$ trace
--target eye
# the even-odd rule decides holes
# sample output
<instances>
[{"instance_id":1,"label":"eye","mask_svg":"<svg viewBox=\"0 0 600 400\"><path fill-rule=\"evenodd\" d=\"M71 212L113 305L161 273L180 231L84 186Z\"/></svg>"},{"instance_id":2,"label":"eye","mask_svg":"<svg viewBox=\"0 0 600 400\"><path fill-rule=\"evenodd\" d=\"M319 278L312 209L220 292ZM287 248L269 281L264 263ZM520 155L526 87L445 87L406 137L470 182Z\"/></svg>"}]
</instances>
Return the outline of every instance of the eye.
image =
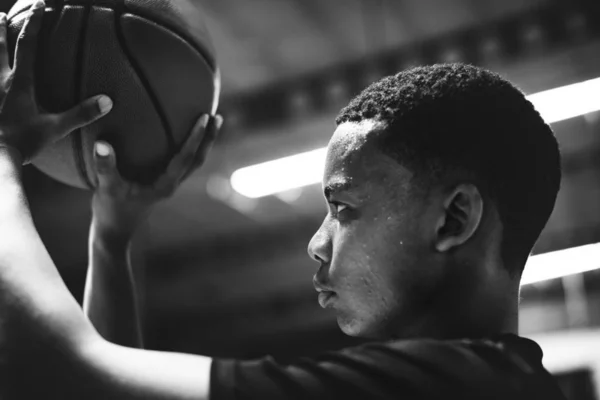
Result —
<instances>
[{"instance_id":1,"label":"eye","mask_svg":"<svg viewBox=\"0 0 600 400\"><path fill-rule=\"evenodd\" d=\"M349 208L348 207L347 205L336 202L330 202L331 208L332 206L333 213L336 217L338 215L345 210Z\"/></svg>"},{"instance_id":2,"label":"eye","mask_svg":"<svg viewBox=\"0 0 600 400\"><path fill-rule=\"evenodd\" d=\"M336 213L338 213L338 214L348 208L346 205L338 203L336 203L335 205L334 203L335 210L336 208Z\"/></svg>"}]
</instances>

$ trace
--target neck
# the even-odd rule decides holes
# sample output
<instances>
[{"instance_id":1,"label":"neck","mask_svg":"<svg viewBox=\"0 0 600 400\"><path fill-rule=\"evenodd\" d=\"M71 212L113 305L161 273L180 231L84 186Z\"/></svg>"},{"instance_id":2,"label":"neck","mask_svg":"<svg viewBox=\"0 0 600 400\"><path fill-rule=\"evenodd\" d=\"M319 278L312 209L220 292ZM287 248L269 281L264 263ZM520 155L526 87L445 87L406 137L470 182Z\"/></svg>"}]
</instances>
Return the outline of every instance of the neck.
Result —
<instances>
[{"instance_id":1,"label":"neck","mask_svg":"<svg viewBox=\"0 0 600 400\"><path fill-rule=\"evenodd\" d=\"M469 338L481 338L495 336L506 333L518 334L518 309L515 302L515 306L509 305L502 309L498 307L486 311L483 307L464 307L453 312L447 308L440 317L429 315L427 319L423 319L409 328L405 327L395 330L391 337L395 339L426 338L445 340Z\"/></svg>"},{"instance_id":2,"label":"neck","mask_svg":"<svg viewBox=\"0 0 600 400\"><path fill-rule=\"evenodd\" d=\"M511 279L505 274L484 279L471 279L471 282L460 284L456 282L447 286L435 296L435 300L427 303L419 310L415 310L413 322L408 329L406 324L394 329L392 337L397 338L426 338L445 339L478 338L494 336L505 333L518 334L518 319L519 285L518 279Z\"/></svg>"}]
</instances>

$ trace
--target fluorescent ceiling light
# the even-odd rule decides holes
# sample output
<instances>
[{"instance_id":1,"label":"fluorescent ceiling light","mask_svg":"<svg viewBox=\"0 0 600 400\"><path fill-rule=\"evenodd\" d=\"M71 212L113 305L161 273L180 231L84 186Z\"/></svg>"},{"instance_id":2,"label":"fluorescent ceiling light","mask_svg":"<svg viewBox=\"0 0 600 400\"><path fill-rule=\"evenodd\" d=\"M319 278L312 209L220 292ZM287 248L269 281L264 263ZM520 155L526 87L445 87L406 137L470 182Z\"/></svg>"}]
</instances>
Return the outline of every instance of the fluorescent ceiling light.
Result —
<instances>
[{"instance_id":1,"label":"fluorescent ceiling light","mask_svg":"<svg viewBox=\"0 0 600 400\"><path fill-rule=\"evenodd\" d=\"M231 177L231 184L234 190L247 197L256 198L270 195L292 189L321 182L326 152L326 147L316 150L287 157L243 168L234 172ZM590 80L541 92L528 96L531 101L547 123L552 123L595 111L600 110L600 78Z\"/></svg>"},{"instance_id":2,"label":"fluorescent ceiling light","mask_svg":"<svg viewBox=\"0 0 600 400\"><path fill-rule=\"evenodd\" d=\"M525 285L542 281L590 271L600 268L600 244L592 244L533 256L529 258L522 276L521 285Z\"/></svg>"},{"instance_id":3,"label":"fluorescent ceiling light","mask_svg":"<svg viewBox=\"0 0 600 400\"><path fill-rule=\"evenodd\" d=\"M552 123L600 110L600 78L590 80L533 94L527 97L532 103L547 123Z\"/></svg>"},{"instance_id":4,"label":"fluorescent ceiling light","mask_svg":"<svg viewBox=\"0 0 600 400\"><path fill-rule=\"evenodd\" d=\"M231 184L234 190L247 197L256 198L265 196L312 184L321 181L326 153L326 148L321 148L316 150L295 155L263 163L240 169L234 172L231 177Z\"/></svg>"}]
</instances>

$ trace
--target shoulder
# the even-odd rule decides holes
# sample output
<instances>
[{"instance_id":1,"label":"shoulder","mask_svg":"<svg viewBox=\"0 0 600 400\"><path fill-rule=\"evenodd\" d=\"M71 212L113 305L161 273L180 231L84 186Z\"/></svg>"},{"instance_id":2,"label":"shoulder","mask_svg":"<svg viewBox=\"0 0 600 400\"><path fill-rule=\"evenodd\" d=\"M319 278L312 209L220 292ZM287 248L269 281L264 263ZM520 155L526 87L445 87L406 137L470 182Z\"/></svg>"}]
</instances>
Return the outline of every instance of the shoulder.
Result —
<instances>
[{"instance_id":1,"label":"shoulder","mask_svg":"<svg viewBox=\"0 0 600 400\"><path fill-rule=\"evenodd\" d=\"M442 398L449 394L467 397L472 394L494 391L494 398L516 398L515 393L522 391L527 371L536 374L541 368L541 351L535 343L513 335L494 339L445 341L425 339L415 340L403 340L373 343L326 353L314 358L304 358L289 364L279 363L272 357L249 361L224 360L214 359L210 385L214 390L215 398L251 398L263 396L267 398L285 398L292 393L299 398L335 398L339 396L359 396L371 398L391 398L402 395L412 398Z\"/></svg>"}]
</instances>

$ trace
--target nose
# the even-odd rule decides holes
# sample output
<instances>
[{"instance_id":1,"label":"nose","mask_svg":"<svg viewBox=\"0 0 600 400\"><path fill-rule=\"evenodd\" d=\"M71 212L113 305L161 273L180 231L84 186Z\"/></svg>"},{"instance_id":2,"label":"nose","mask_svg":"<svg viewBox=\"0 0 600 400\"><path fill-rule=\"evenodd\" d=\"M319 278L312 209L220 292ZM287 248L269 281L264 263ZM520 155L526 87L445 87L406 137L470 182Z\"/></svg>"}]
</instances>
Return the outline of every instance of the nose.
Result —
<instances>
[{"instance_id":1,"label":"nose","mask_svg":"<svg viewBox=\"0 0 600 400\"><path fill-rule=\"evenodd\" d=\"M330 232L327 225L325 220L317 231L313 236L309 243L308 248L308 253L311 258L318 262L322 264L327 264L331 261L332 247L332 242Z\"/></svg>"}]
</instances>

